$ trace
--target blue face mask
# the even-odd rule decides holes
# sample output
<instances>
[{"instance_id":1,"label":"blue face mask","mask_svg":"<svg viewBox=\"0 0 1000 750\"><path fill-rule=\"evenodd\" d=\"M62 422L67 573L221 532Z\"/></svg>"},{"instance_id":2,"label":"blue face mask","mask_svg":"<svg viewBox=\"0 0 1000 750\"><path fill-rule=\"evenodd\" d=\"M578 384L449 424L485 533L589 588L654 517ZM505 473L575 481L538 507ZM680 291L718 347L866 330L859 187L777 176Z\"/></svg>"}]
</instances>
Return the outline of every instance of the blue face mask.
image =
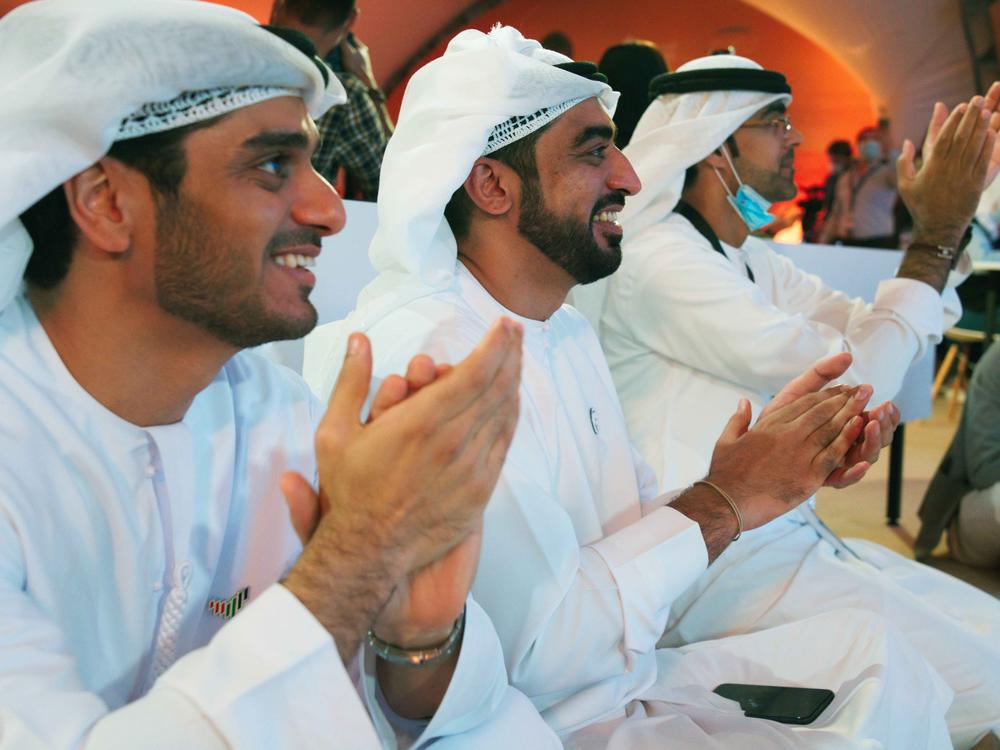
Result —
<instances>
[{"instance_id":1,"label":"blue face mask","mask_svg":"<svg viewBox=\"0 0 1000 750\"><path fill-rule=\"evenodd\" d=\"M880 160L882 156L882 150L881 146L877 141L871 140L865 140L858 145L859 154L868 162L875 162Z\"/></svg>"},{"instance_id":2,"label":"blue face mask","mask_svg":"<svg viewBox=\"0 0 1000 750\"><path fill-rule=\"evenodd\" d=\"M725 145L722 145L722 152L739 184L738 190L734 195L719 172L714 170L727 192L727 200L751 231L755 231L773 222L774 218L769 212L772 203L759 194L755 189L743 183L736 171Z\"/></svg>"}]
</instances>

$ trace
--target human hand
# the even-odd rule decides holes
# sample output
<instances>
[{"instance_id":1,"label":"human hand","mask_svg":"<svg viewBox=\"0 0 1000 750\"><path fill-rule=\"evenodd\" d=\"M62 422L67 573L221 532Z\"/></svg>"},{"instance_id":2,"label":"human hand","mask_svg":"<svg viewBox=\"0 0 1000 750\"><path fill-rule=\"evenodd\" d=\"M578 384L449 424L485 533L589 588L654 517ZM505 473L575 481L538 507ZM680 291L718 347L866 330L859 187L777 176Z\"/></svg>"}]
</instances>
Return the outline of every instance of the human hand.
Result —
<instances>
[{"instance_id":1,"label":"human hand","mask_svg":"<svg viewBox=\"0 0 1000 750\"><path fill-rule=\"evenodd\" d=\"M899 409L891 402L887 402L861 415L865 422L861 435L849 451L843 462L824 482L824 486L840 489L853 485L862 479L870 468L878 459L881 450L891 444L895 430L899 423L900 417Z\"/></svg>"},{"instance_id":2,"label":"human hand","mask_svg":"<svg viewBox=\"0 0 1000 750\"><path fill-rule=\"evenodd\" d=\"M736 413L727 424L713 452L708 479L726 490L739 505L745 529L755 528L790 510L816 492L845 460L852 447L861 435L865 422L861 414L873 392L869 385L855 387L839 386L795 398L762 415L750 430L750 403L742 399Z\"/></svg>"},{"instance_id":3,"label":"human hand","mask_svg":"<svg viewBox=\"0 0 1000 750\"><path fill-rule=\"evenodd\" d=\"M356 37L353 37L353 42L345 36L340 45L342 64L346 71L356 76L367 89L377 88L368 47Z\"/></svg>"},{"instance_id":4,"label":"human hand","mask_svg":"<svg viewBox=\"0 0 1000 750\"><path fill-rule=\"evenodd\" d=\"M507 319L494 324L478 348L457 367L437 369L428 359L425 364L441 376L412 395L401 387L400 379L387 379L373 403L372 418L363 426L358 419L370 383L371 355L367 338L357 333L350 338L349 353L316 437L320 490L317 515L323 515L285 583L334 634L343 654L350 649L353 630L342 626L338 610L350 610L360 616L361 628L354 622L353 646L405 576L452 553L451 562L430 570L453 571L463 558L455 548L477 534L483 510L497 479L517 420L517 390L520 378L522 328ZM310 530L309 514L295 510L309 502L291 502L293 522L300 533ZM297 480L285 478L286 494ZM458 593L464 602L468 587Z\"/></svg>"},{"instance_id":5,"label":"human hand","mask_svg":"<svg viewBox=\"0 0 1000 750\"><path fill-rule=\"evenodd\" d=\"M421 648L444 641L465 606L465 600L477 567L482 532L481 521L473 531L440 559L414 572L396 586L373 627L382 640L407 648ZM427 385L444 376L454 368L449 364L435 364L429 356L420 354L410 360L405 376L391 375L384 379L373 400L367 423L371 422ZM287 471L280 481L294 527L304 547L311 538L320 519L328 509L328 503L300 473Z\"/></svg>"},{"instance_id":6,"label":"human hand","mask_svg":"<svg viewBox=\"0 0 1000 750\"><path fill-rule=\"evenodd\" d=\"M1000 147L997 143L997 132L1000 127L1000 82L993 84L985 97L979 96L956 107L949 115L943 104L935 105L924 146L922 167L918 170L914 162L915 150L913 142L906 140L897 163L897 180L901 197L914 218L914 236L921 241L948 246L957 246L976 209L982 191L1000 169Z\"/></svg>"}]
</instances>

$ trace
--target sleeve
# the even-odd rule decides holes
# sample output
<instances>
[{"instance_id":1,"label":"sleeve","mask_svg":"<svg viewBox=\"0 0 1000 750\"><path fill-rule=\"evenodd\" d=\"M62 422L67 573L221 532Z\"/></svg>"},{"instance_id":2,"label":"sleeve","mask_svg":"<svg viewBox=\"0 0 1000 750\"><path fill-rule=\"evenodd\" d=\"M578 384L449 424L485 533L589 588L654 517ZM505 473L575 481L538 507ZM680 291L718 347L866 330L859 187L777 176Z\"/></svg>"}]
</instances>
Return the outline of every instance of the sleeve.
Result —
<instances>
[{"instance_id":1,"label":"sleeve","mask_svg":"<svg viewBox=\"0 0 1000 750\"><path fill-rule=\"evenodd\" d=\"M628 672L636 657L650 653L661 636L673 601L707 568L707 552L698 525L671 507L658 507L622 529L589 544L580 546L569 514L548 486L546 473L533 468L530 457L544 455L542 443L528 439L510 452L486 513L482 556L473 592L493 620L502 645L511 683L533 699L580 688Z\"/></svg>"},{"instance_id":2,"label":"sleeve","mask_svg":"<svg viewBox=\"0 0 1000 750\"><path fill-rule=\"evenodd\" d=\"M470 596L466 606L466 625L458 661L446 694L436 713L429 721L417 722L394 718L381 699L375 676L375 656L366 648L363 677L365 699L383 737L395 735L398 745L418 750L433 744L434 748L452 747L474 747L478 750L506 750L521 742L526 749L560 748L559 740L524 695L509 686L500 644L489 617Z\"/></svg>"},{"instance_id":3,"label":"sleeve","mask_svg":"<svg viewBox=\"0 0 1000 750\"><path fill-rule=\"evenodd\" d=\"M970 484L977 489L986 489L1000 481L1000 347L993 345L976 366L967 397L967 405L963 414L965 462Z\"/></svg>"},{"instance_id":4,"label":"sleeve","mask_svg":"<svg viewBox=\"0 0 1000 750\"><path fill-rule=\"evenodd\" d=\"M321 142L312 160L316 169L332 182L338 167L342 167L357 184L365 200L375 200L378 192L381 163L388 139L383 129L376 106L371 100L366 90L355 77L347 73L338 73L348 93L348 101L344 104L334 108L320 119L319 124Z\"/></svg>"},{"instance_id":5,"label":"sleeve","mask_svg":"<svg viewBox=\"0 0 1000 750\"><path fill-rule=\"evenodd\" d=\"M643 267L635 274L636 282L628 316L634 337L645 347L695 370L771 395L822 357L842 351L851 351L855 361L841 381L849 383L869 383L875 387L874 403L894 397L910 364L940 339L945 320L941 296L927 284L909 279L892 279L882 282L871 305L825 286L819 278L801 271L790 261L765 247L753 257L755 274L770 273L774 299L769 299L762 288L739 274L726 259L692 244L673 242L661 252L645 254Z\"/></svg>"},{"instance_id":6,"label":"sleeve","mask_svg":"<svg viewBox=\"0 0 1000 750\"><path fill-rule=\"evenodd\" d=\"M0 750L46 750L141 747L145 750L298 747L376 748L380 746L363 704L343 666L332 639L289 591L273 585L220 631L206 647L187 654L168 670L145 696L114 711L84 685L58 627L36 605L24 589L24 568L19 562L20 541L10 524L0 517Z\"/></svg>"}]
</instances>

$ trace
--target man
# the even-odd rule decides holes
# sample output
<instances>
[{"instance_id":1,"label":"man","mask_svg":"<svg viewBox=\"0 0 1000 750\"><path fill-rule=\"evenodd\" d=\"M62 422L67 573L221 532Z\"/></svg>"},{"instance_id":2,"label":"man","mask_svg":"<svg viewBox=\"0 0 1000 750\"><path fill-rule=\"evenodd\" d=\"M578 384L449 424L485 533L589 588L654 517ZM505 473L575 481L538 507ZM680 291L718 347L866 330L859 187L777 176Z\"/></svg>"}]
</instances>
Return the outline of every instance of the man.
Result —
<instances>
[{"instance_id":1,"label":"man","mask_svg":"<svg viewBox=\"0 0 1000 750\"><path fill-rule=\"evenodd\" d=\"M321 142L313 158L314 168L332 184L337 184L340 171L344 173L348 197L371 201L377 198L382 155L393 128L387 108L385 95L378 86L373 72L368 48L350 33L359 15L356 0L275 0L270 23L300 31L310 38L319 53L333 69L347 93L347 101L317 120Z\"/></svg>"},{"instance_id":2,"label":"man","mask_svg":"<svg viewBox=\"0 0 1000 750\"><path fill-rule=\"evenodd\" d=\"M916 541L914 553L918 560L929 558L946 529L950 556L961 562L972 566L1000 568L1000 418L1000 347L991 346L976 364L969 388L961 421L952 443L930 483L920 508L922 525Z\"/></svg>"},{"instance_id":3,"label":"man","mask_svg":"<svg viewBox=\"0 0 1000 750\"><path fill-rule=\"evenodd\" d=\"M843 378L846 383L872 382L877 401L895 396L908 366L939 341L943 330L957 319L958 302L953 290L942 293L985 178L1000 115L991 116L1000 98L1000 85L949 115L942 105L936 108L921 170L915 171L912 144L905 144L900 165L900 187L915 220L914 242L903 256L896 278L882 282L871 306L830 289L748 234L767 217L767 203L794 196L793 153L802 138L784 113L791 94L783 77L744 58L723 56L697 59L657 82L659 96L639 125L628 153L646 187L622 216L626 234L621 270L610 280L599 330L633 440L657 473L662 490L685 486L708 469L714 435L725 423L733 404L746 397L759 409L803 367L835 352L851 351L854 362ZM1000 605L979 591L864 541L851 541L849 550L806 505L734 544L674 607L667 643L682 643L769 627L833 607L850 606L886 614L959 694L947 717L956 746L967 746L1000 718ZM888 442L892 426L873 420L871 438ZM899 415L889 403L876 411L894 424ZM735 600L732 592L746 588L756 595Z\"/></svg>"},{"instance_id":4,"label":"man","mask_svg":"<svg viewBox=\"0 0 1000 750\"><path fill-rule=\"evenodd\" d=\"M307 342L307 378L329 389L349 330L364 329L375 343L377 375L388 373L418 350L449 357L465 352L496 317L511 316L526 327L520 421L484 522L483 555L473 589L501 635L511 682L529 695L568 747L849 747L869 740L899 747L933 747L947 741L942 716L951 697L921 659L872 616L845 611L807 620L772 632L671 651L656 650L671 603L736 536L793 506L835 470L849 479L862 473L878 448L866 441L846 454L861 432L868 387L811 393L846 366L847 355L824 363L786 391L754 431L744 431L749 415L741 405L719 442L708 479L672 501L657 496L648 471L631 450L616 395L594 333L579 314L562 304L571 286L611 273L620 260L617 212L640 184L613 142L614 95L588 63L573 63L506 26L485 34L467 30L452 40L445 54L413 75L384 164L378 228L370 253L379 274L347 321L317 331ZM724 681L829 687L839 694L837 705L813 726L795 728L747 719L738 707L711 692ZM910 723L885 721L913 698L919 718Z\"/></svg>"},{"instance_id":5,"label":"man","mask_svg":"<svg viewBox=\"0 0 1000 750\"><path fill-rule=\"evenodd\" d=\"M312 118L343 98L343 90L302 41L297 48L243 14L208 3L38 0L0 20L0 150L0 280L0 412L0 748L376 747L402 741L552 747L557 741L526 700L507 687L499 644L486 616L466 597L477 559L482 509L493 487L516 421L520 331L509 321L499 323L473 355L450 372L421 356L377 393L367 424L358 421L369 383L371 350L364 336L354 336L326 416L302 381L241 348L306 333L315 323L309 266L322 238L344 226L343 206L308 161L317 138ZM346 672L361 668L357 690Z\"/></svg>"},{"instance_id":6,"label":"man","mask_svg":"<svg viewBox=\"0 0 1000 750\"><path fill-rule=\"evenodd\" d=\"M829 159L829 173L824 183L821 209L824 228L831 214L836 192L836 187L840 178L851 166L853 159L853 154L850 142L846 140L835 140L828 145L826 152ZM826 242L830 242L834 234L824 238Z\"/></svg>"},{"instance_id":7,"label":"man","mask_svg":"<svg viewBox=\"0 0 1000 750\"><path fill-rule=\"evenodd\" d=\"M896 173L884 148L885 135L878 129L870 127L860 130L856 139L858 156L836 182L827 222L819 240L828 244L836 241L855 246L889 248L899 247L895 223L895 207L898 196Z\"/></svg>"}]
</instances>

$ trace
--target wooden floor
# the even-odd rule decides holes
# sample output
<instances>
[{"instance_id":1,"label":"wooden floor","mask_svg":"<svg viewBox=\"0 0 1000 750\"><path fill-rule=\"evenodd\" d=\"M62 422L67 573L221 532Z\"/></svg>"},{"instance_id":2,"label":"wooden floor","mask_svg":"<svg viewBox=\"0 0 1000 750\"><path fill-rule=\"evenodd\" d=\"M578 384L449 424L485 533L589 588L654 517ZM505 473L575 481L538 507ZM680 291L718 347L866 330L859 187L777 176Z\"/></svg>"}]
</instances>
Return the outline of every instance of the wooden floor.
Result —
<instances>
[{"instance_id":1,"label":"wooden floor","mask_svg":"<svg viewBox=\"0 0 1000 750\"><path fill-rule=\"evenodd\" d=\"M912 540L919 528L917 511L927 486L954 433L958 421L948 421L946 400L943 393L936 402L932 418L907 425L904 455L904 477L900 526L894 529L887 525L885 517L888 464L887 451L859 484L843 490L822 490L817 501L820 514L831 528L843 537L859 537L875 541L901 554L912 555ZM961 565L947 557L947 548L943 541L935 552L933 565L974 585L1000 598L1000 570L985 570Z\"/></svg>"}]
</instances>

